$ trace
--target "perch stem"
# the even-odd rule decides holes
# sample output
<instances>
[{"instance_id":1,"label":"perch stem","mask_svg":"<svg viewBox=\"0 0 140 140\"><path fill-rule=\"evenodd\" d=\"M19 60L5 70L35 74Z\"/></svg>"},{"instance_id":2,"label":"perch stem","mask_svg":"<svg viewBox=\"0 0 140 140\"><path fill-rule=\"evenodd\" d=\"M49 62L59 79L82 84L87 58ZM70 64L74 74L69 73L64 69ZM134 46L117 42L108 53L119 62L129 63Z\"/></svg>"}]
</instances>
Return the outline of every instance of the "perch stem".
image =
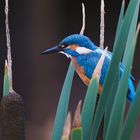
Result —
<instances>
[{"instance_id":1,"label":"perch stem","mask_svg":"<svg viewBox=\"0 0 140 140\"><path fill-rule=\"evenodd\" d=\"M6 34L7 48L7 53L8 67L8 74L10 82L10 92L14 91L13 90L13 86L12 71L12 65L11 50L11 46L10 37L9 22L9 18L8 20L9 14L9 1L7 0L5 0L5 14L6 18L5 22L6 28Z\"/></svg>"},{"instance_id":2,"label":"perch stem","mask_svg":"<svg viewBox=\"0 0 140 140\"><path fill-rule=\"evenodd\" d=\"M83 14L82 27L80 33L80 35L83 35L85 30L85 7L83 2L82 4L82 16Z\"/></svg>"},{"instance_id":3,"label":"perch stem","mask_svg":"<svg viewBox=\"0 0 140 140\"><path fill-rule=\"evenodd\" d=\"M104 46L104 39L105 25L105 21L103 20L105 20L104 16L105 12L105 7L104 0L101 0L101 16L99 17L101 17L100 21L101 19L100 24L100 48L102 48L103 50Z\"/></svg>"}]
</instances>

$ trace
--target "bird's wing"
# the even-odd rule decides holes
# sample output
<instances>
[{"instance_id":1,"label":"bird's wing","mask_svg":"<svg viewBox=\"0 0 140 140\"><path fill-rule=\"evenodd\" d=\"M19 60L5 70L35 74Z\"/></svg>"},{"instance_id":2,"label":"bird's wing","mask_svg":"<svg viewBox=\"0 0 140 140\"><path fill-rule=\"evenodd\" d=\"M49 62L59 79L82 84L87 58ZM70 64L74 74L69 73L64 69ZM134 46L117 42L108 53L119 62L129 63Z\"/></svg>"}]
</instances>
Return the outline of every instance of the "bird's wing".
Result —
<instances>
[{"instance_id":1,"label":"bird's wing","mask_svg":"<svg viewBox=\"0 0 140 140\"><path fill-rule=\"evenodd\" d=\"M84 55L78 57L77 60L77 61L84 70L86 75L87 75L88 78L91 78L93 71L95 68L103 52L103 50L99 48L98 48L91 53ZM106 55L106 56L103 66L102 70L101 79L103 80L102 83L103 83L108 67L111 60L112 54L109 50ZM121 62L120 66L120 70L122 74L124 70L123 69L123 65ZM133 76L131 74L130 76L131 80L133 81L135 80Z\"/></svg>"},{"instance_id":2,"label":"bird's wing","mask_svg":"<svg viewBox=\"0 0 140 140\"><path fill-rule=\"evenodd\" d=\"M100 57L100 56L98 53L97 56L94 52L92 53L91 53L79 56L76 58L77 63L83 68L86 75L89 79L91 78L93 71L94 70L97 63Z\"/></svg>"},{"instance_id":3,"label":"bird's wing","mask_svg":"<svg viewBox=\"0 0 140 140\"><path fill-rule=\"evenodd\" d=\"M111 60L112 54L109 50L107 53L107 57ZM96 50L97 52L102 54L104 50L100 48L99 48ZM123 64L121 62L120 67L121 72L125 71L124 70ZM131 80L134 81L135 81L135 77L134 79L133 75L130 75Z\"/></svg>"},{"instance_id":4,"label":"bird's wing","mask_svg":"<svg viewBox=\"0 0 140 140\"><path fill-rule=\"evenodd\" d=\"M92 51L94 52L84 55L80 55L82 56L77 57L77 62L84 70L86 76L90 79L91 79L93 72L101 56L101 55L102 54L97 51ZM104 80L109 64L110 61L108 57L106 56L102 69L100 81L101 85L104 81Z\"/></svg>"}]
</instances>

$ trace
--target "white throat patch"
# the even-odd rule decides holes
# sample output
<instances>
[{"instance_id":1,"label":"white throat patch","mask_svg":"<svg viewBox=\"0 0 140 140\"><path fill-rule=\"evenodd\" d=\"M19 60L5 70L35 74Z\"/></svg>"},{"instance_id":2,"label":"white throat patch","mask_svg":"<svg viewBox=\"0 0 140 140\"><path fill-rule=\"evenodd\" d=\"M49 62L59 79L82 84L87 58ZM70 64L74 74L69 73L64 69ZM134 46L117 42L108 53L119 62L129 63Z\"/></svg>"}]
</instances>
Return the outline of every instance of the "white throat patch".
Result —
<instances>
[{"instance_id":1,"label":"white throat patch","mask_svg":"<svg viewBox=\"0 0 140 140\"><path fill-rule=\"evenodd\" d=\"M87 54L93 52L93 50L83 47L77 47L75 51L80 54Z\"/></svg>"},{"instance_id":2,"label":"white throat patch","mask_svg":"<svg viewBox=\"0 0 140 140\"><path fill-rule=\"evenodd\" d=\"M61 51L58 53L64 54L67 58L71 58L71 55L68 54L62 51Z\"/></svg>"}]
</instances>

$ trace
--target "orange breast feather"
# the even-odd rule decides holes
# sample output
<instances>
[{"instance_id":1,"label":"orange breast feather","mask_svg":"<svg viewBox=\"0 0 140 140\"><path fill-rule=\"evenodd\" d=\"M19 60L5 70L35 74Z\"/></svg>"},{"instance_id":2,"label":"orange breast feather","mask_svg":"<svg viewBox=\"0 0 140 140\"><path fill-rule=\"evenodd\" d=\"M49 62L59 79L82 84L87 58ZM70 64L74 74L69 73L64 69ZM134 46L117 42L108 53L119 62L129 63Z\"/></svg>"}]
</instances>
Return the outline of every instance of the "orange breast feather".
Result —
<instances>
[{"instance_id":1,"label":"orange breast feather","mask_svg":"<svg viewBox=\"0 0 140 140\"><path fill-rule=\"evenodd\" d=\"M79 65L76 61L76 59L74 58L72 58L72 63L74 67L75 70L85 84L88 86L90 82L90 80L85 74L84 69L80 66ZM102 85L99 84L98 90L99 94L102 92Z\"/></svg>"},{"instance_id":2,"label":"orange breast feather","mask_svg":"<svg viewBox=\"0 0 140 140\"><path fill-rule=\"evenodd\" d=\"M84 71L82 67L78 65L75 58L72 58L72 63L73 65L75 70L83 81L86 85L89 85L90 79L86 76Z\"/></svg>"}]
</instances>

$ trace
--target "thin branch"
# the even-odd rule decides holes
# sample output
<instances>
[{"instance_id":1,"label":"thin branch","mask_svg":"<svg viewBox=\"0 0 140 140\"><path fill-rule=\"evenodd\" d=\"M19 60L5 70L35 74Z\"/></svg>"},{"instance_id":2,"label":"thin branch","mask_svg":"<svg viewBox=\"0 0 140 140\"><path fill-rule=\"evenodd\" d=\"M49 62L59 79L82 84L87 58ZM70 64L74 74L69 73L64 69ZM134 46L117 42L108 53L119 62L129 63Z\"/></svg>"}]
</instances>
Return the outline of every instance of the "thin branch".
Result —
<instances>
[{"instance_id":1,"label":"thin branch","mask_svg":"<svg viewBox=\"0 0 140 140\"><path fill-rule=\"evenodd\" d=\"M105 29L104 16L105 12L104 8L105 10L104 0L101 0L101 17L100 21L101 19L100 24L100 48L102 48L103 50L104 46L104 35Z\"/></svg>"},{"instance_id":2,"label":"thin branch","mask_svg":"<svg viewBox=\"0 0 140 140\"><path fill-rule=\"evenodd\" d=\"M7 53L8 67L8 74L10 82L10 91L13 91L13 87L12 74L12 64L11 51L10 38L9 23L8 16L9 18L8 12L9 14L9 6L8 2L9 4L8 0L5 0L5 12L6 18L5 22L6 26L6 33L7 47Z\"/></svg>"},{"instance_id":3,"label":"thin branch","mask_svg":"<svg viewBox=\"0 0 140 140\"><path fill-rule=\"evenodd\" d=\"M82 27L80 33L80 35L83 35L84 34L85 26L85 7L83 2L82 5L82 14L83 14Z\"/></svg>"}]
</instances>

